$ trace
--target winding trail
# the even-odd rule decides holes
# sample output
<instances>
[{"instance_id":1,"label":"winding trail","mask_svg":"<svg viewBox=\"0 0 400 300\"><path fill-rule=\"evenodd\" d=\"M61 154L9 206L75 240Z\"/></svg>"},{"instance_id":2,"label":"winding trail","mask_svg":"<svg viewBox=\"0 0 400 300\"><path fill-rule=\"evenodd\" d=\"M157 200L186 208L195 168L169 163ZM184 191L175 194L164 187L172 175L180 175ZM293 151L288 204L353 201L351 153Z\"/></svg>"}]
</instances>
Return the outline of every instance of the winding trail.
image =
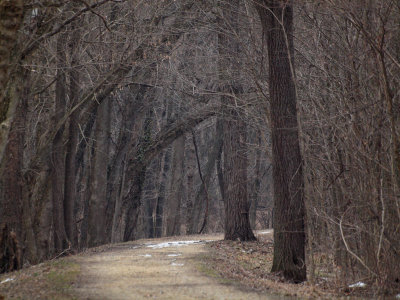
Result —
<instances>
[{"instance_id":1,"label":"winding trail","mask_svg":"<svg viewBox=\"0 0 400 300\"><path fill-rule=\"evenodd\" d=\"M171 239L160 239L144 240L128 243L113 245L109 248L100 252L82 256L78 258L78 262L81 266L82 273L80 282L76 289L76 293L79 299L214 299L282 299L277 297L244 290L235 287L231 284L222 284L219 280L204 275L196 269L195 262L199 255L206 254L205 241L222 239L222 236L212 235L200 235L202 236L178 237Z\"/></svg>"}]
</instances>

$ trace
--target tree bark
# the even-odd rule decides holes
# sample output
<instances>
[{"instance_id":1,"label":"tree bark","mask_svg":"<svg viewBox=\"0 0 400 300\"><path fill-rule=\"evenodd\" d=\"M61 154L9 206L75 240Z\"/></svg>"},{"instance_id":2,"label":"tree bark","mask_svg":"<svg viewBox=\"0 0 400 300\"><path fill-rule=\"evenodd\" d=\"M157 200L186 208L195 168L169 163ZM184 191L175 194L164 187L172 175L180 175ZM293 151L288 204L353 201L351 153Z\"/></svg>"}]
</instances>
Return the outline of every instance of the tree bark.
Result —
<instances>
[{"instance_id":1,"label":"tree bark","mask_svg":"<svg viewBox=\"0 0 400 300\"><path fill-rule=\"evenodd\" d=\"M293 14L292 1L272 0L259 1L257 7L261 20L267 43L269 62L270 116L271 121L272 141L274 201L274 255L272 272L282 272L285 278L298 283L306 280L305 247L305 232L304 228L305 218L305 209L303 191L304 182L302 168L302 162L299 143L299 130L297 117L296 96L294 77L294 69L293 22Z\"/></svg>"},{"instance_id":2,"label":"tree bark","mask_svg":"<svg viewBox=\"0 0 400 300\"><path fill-rule=\"evenodd\" d=\"M204 176L199 189L196 194L191 215L189 233L191 234L195 234L199 233L201 226L202 221L201 217L205 212L206 203L208 195L206 194L213 173L215 169L216 162L223 143L222 136L218 136L218 131L215 139L215 143L212 150L209 154L207 159L207 163L205 167ZM195 155L195 159L198 157ZM208 218L205 215L204 218ZM200 170L197 171L200 173Z\"/></svg>"},{"instance_id":3,"label":"tree bark","mask_svg":"<svg viewBox=\"0 0 400 300\"><path fill-rule=\"evenodd\" d=\"M106 218L107 194L107 174L109 145L110 123L110 100L107 99L100 104L96 122L95 135L95 151L93 159L93 164L91 184L91 193L89 201L89 222L88 226L89 234L89 247L97 246L105 243L106 238L105 233Z\"/></svg>"},{"instance_id":4,"label":"tree bark","mask_svg":"<svg viewBox=\"0 0 400 300\"><path fill-rule=\"evenodd\" d=\"M59 253L67 247L64 213L64 203L65 163L64 140L63 136L64 130L64 126L62 126L55 136L52 143L51 158L52 158L51 165L52 196L53 212L54 240L56 253ZM55 122L61 118L65 114L66 108L66 77L65 73L66 67L66 56L64 46L67 39L67 34L63 33L57 38L57 74L55 100L55 107L54 120Z\"/></svg>"},{"instance_id":5,"label":"tree bark","mask_svg":"<svg viewBox=\"0 0 400 300\"><path fill-rule=\"evenodd\" d=\"M6 226L10 232L14 232L15 238L19 245L20 249L26 249L21 258L21 264L25 256L30 261L35 261L36 255L36 245L33 236L31 211L29 202L25 200L26 198L26 182L22 172L23 166L23 154L26 132L24 129L26 125L27 116L30 78L26 71L19 78L23 78L22 82L24 89L15 112L15 115L11 124L7 143L0 169L0 225ZM0 240L0 248L4 249L8 246L4 244L5 240Z\"/></svg>"},{"instance_id":6,"label":"tree bark","mask_svg":"<svg viewBox=\"0 0 400 300\"><path fill-rule=\"evenodd\" d=\"M195 189L194 188L194 183L195 161L195 153L194 146L192 140L191 134L186 134L186 140L187 148L185 157L186 165L186 182L187 186L186 191L185 208L185 214L186 234L190 234L191 232L192 213L193 209Z\"/></svg>"},{"instance_id":7,"label":"tree bark","mask_svg":"<svg viewBox=\"0 0 400 300\"><path fill-rule=\"evenodd\" d=\"M219 62L219 67L221 76L222 84L221 88L225 94L232 94L232 96L222 96L222 102L225 106L224 111L223 133L224 169L223 190L225 213L225 240L235 240L248 241L256 239L252 231L249 220L249 206L247 188L247 145L246 124L237 104L237 100L236 96L240 96L244 91L238 78L231 78L241 71L241 66L236 57L241 56L241 48L236 36L227 35L223 32L218 34ZM226 28L226 32L231 32L232 28L238 35L240 30L239 25L240 0L230 1L230 4L223 4L223 21L220 25L222 28Z\"/></svg>"},{"instance_id":8,"label":"tree bark","mask_svg":"<svg viewBox=\"0 0 400 300\"><path fill-rule=\"evenodd\" d=\"M173 142L173 147L172 170L168 199L167 200L166 223L166 236L179 235L180 233L180 211L183 192L184 164L184 156L185 138L183 135Z\"/></svg>"},{"instance_id":9,"label":"tree bark","mask_svg":"<svg viewBox=\"0 0 400 300\"><path fill-rule=\"evenodd\" d=\"M223 146L224 152L224 186L225 226L225 240L231 240L249 241L256 239L251 229L249 217L249 205L247 191L247 169L246 124L241 120L236 111L231 110L229 117L226 118L223 125L224 127Z\"/></svg>"},{"instance_id":10,"label":"tree bark","mask_svg":"<svg viewBox=\"0 0 400 300\"><path fill-rule=\"evenodd\" d=\"M167 148L163 156L161 164L159 189L156 203L155 222L154 237L161 237L163 233L163 221L165 197L165 187L167 183L167 175L169 171L170 167L170 155L171 149Z\"/></svg>"},{"instance_id":11,"label":"tree bark","mask_svg":"<svg viewBox=\"0 0 400 300\"><path fill-rule=\"evenodd\" d=\"M19 53L18 49L15 49L18 36L18 31L23 22L24 8L23 10L24 0L16 0L14 1L1 1L0 4L0 161L2 161L5 148L7 144L8 135L18 102L18 87L16 84L19 80L20 73L13 71L14 66L16 66L15 61L19 59ZM18 70L19 66L16 67Z\"/></svg>"},{"instance_id":12,"label":"tree bark","mask_svg":"<svg viewBox=\"0 0 400 300\"><path fill-rule=\"evenodd\" d=\"M136 148L133 152L128 162L127 178L133 178L129 183L129 187L127 195L124 196L123 202L124 204L123 209L125 217L124 241L134 240L134 230L136 227L139 213L139 209L141 205L141 196L146 173L147 164L143 164L145 150L151 140L151 133L153 110L148 110L145 116L143 123L142 134L139 140Z\"/></svg>"},{"instance_id":13,"label":"tree bark","mask_svg":"<svg viewBox=\"0 0 400 300\"><path fill-rule=\"evenodd\" d=\"M251 182L250 199L250 223L253 230L255 230L256 226L257 216L257 208L258 204L259 194L261 183L261 171L260 173L261 165L261 148L260 150L261 144L261 139L257 137L257 148L255 151L255 168L254 173L255 173L253 181ZM257 130L256 134L258 135L259 131Z\"/></svg>"},{"instance_id":14,"label":"tree bark","mask_svg":"<svg viewBox=\"0 0 400 300\"><path fill-rule=\"evenodd\" d=\"M65 172L64 208L64 213L65 227L68 240L71 246L74 247L78 244L76 232L76 226L74 216L75 203L77 195L76 185L77 167L76 156L77 152L79 129L79 111L75 111L69 117L68 140L66 145ZM80 29L78 28L78 24L73 24L72 28L74 31L72 34L70 43L71 49L71 69L69 73L69 93L70 105L71 109L77 103L80 93L80 84L79 86L80 76L78 67L79 63L79 51Z\"/></svg>"}]
</instances>

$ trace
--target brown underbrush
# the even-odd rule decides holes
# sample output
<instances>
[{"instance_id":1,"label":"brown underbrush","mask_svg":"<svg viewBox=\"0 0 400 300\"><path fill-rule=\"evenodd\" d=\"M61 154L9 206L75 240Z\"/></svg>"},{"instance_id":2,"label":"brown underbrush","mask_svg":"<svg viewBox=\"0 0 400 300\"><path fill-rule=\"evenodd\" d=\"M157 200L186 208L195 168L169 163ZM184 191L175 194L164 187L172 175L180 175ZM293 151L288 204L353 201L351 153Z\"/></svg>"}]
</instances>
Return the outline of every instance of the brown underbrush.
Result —
<instances>
[{"instance_id":1,"label":"brown underbrush","mask_svg":"<svg viewBox=\"0 0 400 300\"><path fill-rule=\"evenodd\" d=\"M225 241L218 241L207 244L211 252L206 257L202 258L203 270L207 268L209 273L214 273L225 282L229 282L236 285L239 284L244 287L249 287L258 291L287 296L291 296L303 298L324 299L340 298L353 299L378 299L374 285L364 280L366 287L351 287L341 279L340 270L336 270L332 265L331 259L322 253L314 253L314 273L307 276L313 280L299 284L290 283L286 282L280 274L269 273L272 267L273 251L273 242L271 236L258 236L259 240L255 242Z\"/></svg>"}]
</instances>

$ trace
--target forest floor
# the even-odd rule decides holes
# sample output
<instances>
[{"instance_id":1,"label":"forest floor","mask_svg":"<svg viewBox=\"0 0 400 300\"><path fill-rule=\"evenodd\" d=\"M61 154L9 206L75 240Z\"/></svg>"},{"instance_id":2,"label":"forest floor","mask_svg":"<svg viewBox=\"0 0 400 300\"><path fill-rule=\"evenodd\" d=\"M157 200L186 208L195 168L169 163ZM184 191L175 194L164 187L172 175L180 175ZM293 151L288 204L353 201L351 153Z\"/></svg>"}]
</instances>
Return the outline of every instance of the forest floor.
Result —
<instances>
[{"instance_id":1,"label":"forest floor","mask_svg":"<svg viewBox=\"0 0 400 300\"><path fill-rule=\"evenodd\" d=\"M50 261L15 272L0 275L0 300L4 297L8 299L264 299L333 298L334 291L326 287L321 288L308 283L296 285L282 282L277 276L268 273L272 260L272 231L258 232L259 242L244 243L221 241L223 235L210 235L184 236L158 239L140 240L128 243L108 245L92 249L80 254Z\"/></svg>"}]
</instances>

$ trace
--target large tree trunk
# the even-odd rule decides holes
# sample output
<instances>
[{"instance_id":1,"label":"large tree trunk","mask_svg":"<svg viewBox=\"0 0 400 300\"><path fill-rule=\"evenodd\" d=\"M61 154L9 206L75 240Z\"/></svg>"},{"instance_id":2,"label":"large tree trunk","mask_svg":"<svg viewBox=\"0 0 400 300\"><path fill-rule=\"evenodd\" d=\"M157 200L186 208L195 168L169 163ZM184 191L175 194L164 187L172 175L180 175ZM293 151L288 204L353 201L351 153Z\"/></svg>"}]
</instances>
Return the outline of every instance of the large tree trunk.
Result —
<instances>
[{"instance_id":1,"label":"large tree trunk","mask_svg":"<svg viewBox=\"0 0 400 300\"><path fill-rule=\"evenodd\" d=\"M246 124L241 120L236 111L231 110L224 123L223 150L224 148L224 182L225 226L225 240L238 240L243 241L256 240L251 228L249 218L249 204L247 192L247 169Z\"/></svg>"},{"instance_id":2,"label":"large tree trunk","mask_svg":"<svg viewBox=\"0 0 400 300\"><path fill-rule=\"evenodd\" d=\"M110 100L107 99L101 103L99 108L96 122L95 137L96 146L93 161L92 178L90 184L91 195L89 201L89 222L88 226L89 240L89 247L96 246L104 244L106 239L105 232L106 219L107 193L107 171L109 147L110 121Z\"/></svg>"},{"instance_id":3,"label":"large tree trunk","mask_svg":"<svg viewBox=\"0 0 400 300\"><path fill-rule=\"evenodd\" d=\"M299 134L296 103L296 95L294 79L293 16L292 2L277 0L263 0L257 6L261 19L264 32L266 36L269 60L270 114L272 137L273 175L274 197L274 255L272 272L283 272L284 277L295 282L301 282L306 280L305 249L305 233L304 229L305 215L305 210L303 192L303 180L302 163L299 142Z\"/></svg>"},{"instance_id":4,"label":"large tree trunk","mask_svg":"<svg viewBox=\"0 0 400 300\"><path fill-rule=\"evenodd\" d=\"M26 249L24 255L30 261L35 261L36 255L36 245L33 237L32 224L32 214L29 203L26 199L26 183L22 172L23 166L23 153L26 133L24 129L26 125L28 105L27 104L29 93L28 83L30 78L26 73L20 75L23 79L24 89L15 112L14 118L12 122L8 138L8 142L6 147L0 169L0 226L5 225L10 231L15 233L14 239L18 241L20 249ZM5 240L0 240L0 248L5 250L8 245L4 244Z\"/></svg>"},{"instance_id":5,"label":"large tree trunk","mask_svg":"<svg viewBox=\"0 0 400 300\"><path fill-rule=\"evenodd\" d=\"M64 129L63 125L58 131L52 142L51 159L52 157L51 166L52 196L53 210L54 242L56 252L60 252L67 247L64 217L64 190L65 162L64 141L63 137ZM56 122L64 116L66 109L66 78L65 74L66 64L66 56L64 46L67 40L67 34L62 33L57 40L57 75L55 98L55 105L54 122Z\"/></svg>"},{"instance_id":6,"label":"large tree trunk","mask_svg":"<svg viewBox=\"0 0 400 300\"><path fill-rule=\"evenodd\" d=\"M195 159L195 153L194 146L192 140L191 134L185 135L187 147L185 158L186 164L186 168L187 172L186 173L187 183L185 205L185 214L186 234L190 234L191 232L192 215L195 191L194 186Z\"/></svg>"},{"instance_id":7,"label":"large tree trunk","mask_svg":"<svg viewBox=\"0 0 400 300\"><path fill-rule=\"evenodd\" d=\"M128 184L129 188L126 196L124 196L123 203L124 203L123 210L125 216L124 241L134 240L134 230L137 224L140 206L141 206L141 199L142 191L145 179L147 164L143 162L144 158L144 153L151 138L151 134L153 110L148 110L143 121L142 134L140 137L137 145L135 151L130 153L130 158L128 162L128 170L126 175L129 179Z\"/></svg>"},{"instance_id":8,"label":"large tree trunk","mask_svg":"<svg viewBox=\"0 0 400 300\"><path fill-rule=\"evenodd\" d=\"M141 120L144 120L145 110L146 110L144 100L148 88L144 86L140 86L136 87L132 87L130 91L134 98L128 102L123 113L122 124L126 124L121 130L117 139L116 152L114 156L110 161L109 168L108 188L107 217L107 230L106 228L107 237L110 237L112 242L123 241L123 232L121 232L122 218L121 216L123 203L122 203L124 195L126 184L129 180L126 175L128 155L129 150L132 150L133 141L139 137L140 133ZM143 77L147 78L148 74ZM140 110L136 109L141 106Z\"/></svg>"},{"instance_id":9,"label":"large tree trunk","mask_svg":"<svg viewBox=\"0 0 400 300\"><path fill-rule=\"evenodd\" d=\"M71 114L69 119L68 140L66 146L65 171L64 209L64 215L66 235L71 246L75 247L77 244L76 226L74 217L75 203L77 195L76 186L77 165L76 158L77 148L79 140L78 138L79 130L78 117L79 109ZM76 23L72 27L74 31L72 34L70 43L71 49L71 70L69 73L69 78L70 82L69 89L70 106L71 108L78 103L80 92L80 84L79 86L80 76L78 68L79 62L79 49L80 31Z\"/></svg>"},{"instance_id":10,"label":"large tree trunk","mask_svg":"<svg viewBox=\"0 0 400 300\"><path fill-rule=\"evenodd\" d=\"M15 110L18 104L18 87L16 83L19 82L19 73L12 69L18 64L15 64L19 54L18 49L15 49L18 35L18 31L23 22L24 4L24 0L17 0L13 1L1 1L0 4L0 84L0 161L2 161L4 151L7 144L8 135L12 120L14 116Z\"/></svg>"},{"instance_id":11,"label":"large tree trunk","mask_svg":"<svg viewBox=\"0 0 400 300\"><path fill-rule=\"evenodd\" d=\"M246 124L243 119L237 106L237 97L244 92L238 78L231 78L240 72L241 66L236 57L240 56L241 48L236 36L233 37L222 32L218 34L219 50L219 61L222 84L221 89L227 94L232 94L232 96L223 96L222 101L226 106L224 111L223 138L224 159L223 163L224 167L223 192L225 208L225 239L247 241L256 239L252 231L249 220L249 206L247 188L247 165ZM238 35L240 30L239 22L240 0L230 1L230 4L223 4L224 21L219 24L229 32L233 29Z\"/></svg>"},{"instance_id":12,"label":"large tree trunk","mask_svg":"<svg viewBox=\"0 0 400 300\"><path fill-rule=\"evenodd\" d=\"M154 238L154 233L155 221L153 217L155 206L156 201L155 200L156 190L158 186L157 184L160 166L160 158L158 157L149 166L146 171L146 175L144 187L143 191L143 197L144 215L143 219L144 227L143 234L145 238Z\"/></svg>"},{"instance_id":13,"label":"large tree trunk","mask_svg":"<svg viewBox=\"0 0 400 300\"><path fill-rule=\"evenodd\" d=\"M173 147L172 170L169 192L167 201L166 218L166 236L179 235L180 233L180 214L181 202L183 194L184 163L184 158L185 138L186 137L182 136L173 142Z\"/></svg>"},{"instance_id":14,"label":"large tree trunk","mask_svg":"<svg viewBox=\"0 0 400 300\"><path fill-rule=\"evenodd\" d=\"M250 194L250 223L253 230L255 230L256 226L257 216L257 210L258 204L259 194L261 183L261 148L260 150L261 144L261 139L259 136L256 143L258 147L256 149L254 154L255 158L254 177L254 178L251 183ZM259 130L256 130L256 135L259 135Z\"/></svg>"}]
</instances>

